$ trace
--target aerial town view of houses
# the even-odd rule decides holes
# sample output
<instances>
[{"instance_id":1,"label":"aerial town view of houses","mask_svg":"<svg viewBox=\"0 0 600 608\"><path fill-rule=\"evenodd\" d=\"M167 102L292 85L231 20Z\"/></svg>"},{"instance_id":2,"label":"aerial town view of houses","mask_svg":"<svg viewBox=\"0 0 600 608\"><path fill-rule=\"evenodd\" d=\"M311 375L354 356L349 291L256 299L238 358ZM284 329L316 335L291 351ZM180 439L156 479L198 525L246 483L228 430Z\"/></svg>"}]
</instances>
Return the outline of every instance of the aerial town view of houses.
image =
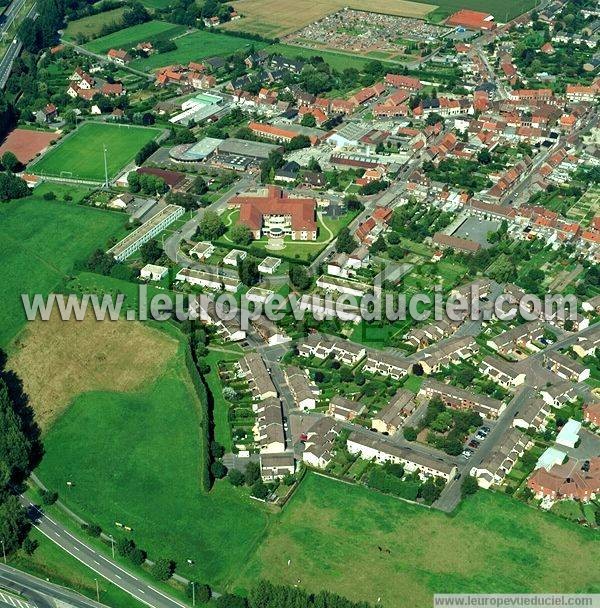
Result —
<instances>
[{"instance_id":1,"label":"aerial town view of houses","mask_svg":"<svg viewBox=\"0 0 600 608\"><path fill-rule=\"evenodd\" d=\"M456 596L557 594L553 606L600 605L600 8L598 0L377 0L346 5L338 0L0 0L0 253L2 273L0 336L0 607L151 608L422 608ZM173 301L189 314L170 314Z\"/></svg>"}]
</instances>

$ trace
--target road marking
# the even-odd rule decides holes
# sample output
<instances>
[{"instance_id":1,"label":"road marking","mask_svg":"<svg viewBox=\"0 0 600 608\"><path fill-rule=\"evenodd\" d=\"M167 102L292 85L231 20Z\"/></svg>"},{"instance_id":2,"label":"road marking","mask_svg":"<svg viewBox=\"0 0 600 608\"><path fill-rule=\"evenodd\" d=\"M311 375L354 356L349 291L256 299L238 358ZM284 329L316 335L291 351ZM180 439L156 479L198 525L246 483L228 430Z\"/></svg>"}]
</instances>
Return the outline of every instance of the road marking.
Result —
<instances>
[{"instance_id":1,"label":"road marking","mask_svg":"<svg viewBox=\"0 0 600 608\"><path fill-rule=\"evenodd\" d=\"M117 579L122 580L122 577L119 575L115 573L114 575Z\"/></svg>"},{"instance_id":2,"label":"road marking","mask_svg":"<svg viewBox=\"0 0 600 608\"><path fill-rule=\"evenodd\" d=\"M141 589L138 588L138 591L143 594L145 594L145 591Z\"/></svg>"}]
</instances>

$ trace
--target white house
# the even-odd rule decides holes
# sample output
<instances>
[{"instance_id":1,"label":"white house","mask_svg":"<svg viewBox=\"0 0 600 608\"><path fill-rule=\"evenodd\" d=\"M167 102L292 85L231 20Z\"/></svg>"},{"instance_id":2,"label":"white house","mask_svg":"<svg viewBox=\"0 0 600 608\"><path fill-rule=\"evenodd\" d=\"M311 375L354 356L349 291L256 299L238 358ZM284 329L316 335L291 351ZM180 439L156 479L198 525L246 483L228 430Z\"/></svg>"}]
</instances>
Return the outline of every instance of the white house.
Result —
<instances>
[{"instance_id":1,"label":"white house","mask_svg":"<svg viewBox=\"0 0 600 608\"><path fill-rule=\"evenodd\" d=\"M140 271L140 278L146 280L159 281L168 274L168 268L160 265L146 264Z\"/></svg>"}]
</instances>

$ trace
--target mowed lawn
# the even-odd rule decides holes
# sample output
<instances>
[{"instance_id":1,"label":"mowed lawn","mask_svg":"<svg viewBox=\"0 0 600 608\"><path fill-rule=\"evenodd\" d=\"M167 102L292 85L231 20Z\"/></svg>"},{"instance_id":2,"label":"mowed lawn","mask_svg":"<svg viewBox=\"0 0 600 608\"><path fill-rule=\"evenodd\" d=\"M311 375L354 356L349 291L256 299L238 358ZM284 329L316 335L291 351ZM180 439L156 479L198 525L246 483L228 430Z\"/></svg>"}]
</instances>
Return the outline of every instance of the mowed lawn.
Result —
<instances>
[{"instance_id":1,"label":"mowed lawn","mask_svg":"<svg viewBox=\"0 0 600 608\"><path fill-rule=\"evenodd\" d=\"M177 35L185 31L185 26L177 25L161 21L154 20L114 32L111 34L96 39L85 44L84 48L95 53L105 53L112 48L129 50L141 42L150 41L155 42L160 39L167 39Z\"/></svg>"},{"instance_id":2,"label":"mowed lawn","mask_svg":"<svg viewBox=\"0 0 600 608\"><path fill-rule=\"evenodd\" d=\"M34 192L32 196L0 205L0 264L3 269L2 289L0 293L0 307L2 314L0 325L0 348L5 348L22 328L26 321L20 294L46 294L56 287L73 268L76 261L86 259L97 247L104 247L111 236L123 237L126 217L119 213L99 210L56 201L46 201ZM72 186L71 191L74 197L80 191Z\"/></svg>"},{"instance_id":3,"label":"mowed lawn","mask_svg":"<svg viewBox=\"0 0 600 608\"><path fill-rule=\"evenodd\" d=\"M140 70L151 71L164 66L181 63L186 64L192 61L200 61L209 57L229 55L240 50L253 48L258 51L267 45L263 43L224 34L216 34L205 31L194 31L174 40L178 49L164 53L155 53L146 58L137 59L131 62L130 66Z\"/></svg>"},{"instance_id":4,"label":"mowed lawn","mask_svg":"<svg viewBox=\"0 0 600 608\"><path fill-rule=\"evenodd\" d=\"M597 533L527 507L508 496L482 491L465 502L453 517L394 499L357 486L352 486L309 473L291 501L270 528L268 536L239 580L239 588L249 588L256 578L264 577L276 582L300 585L310 591L325 589L343 594L354 600L365 600L375 605L379 596L383 605L398 608L430 606L434 592L461 593L600 592L600 581L597 575L600 551Z\"/></svg>"},{"instance_id":5,"label":"mowed lawn","mask_svg":"<svg viewBox=\"0 0 600 608\"><path fill-rule=\"evenodd\" d=\"M133 394L109 392L90 392L77 397L69 409L48 432L44 440L45 455L37 472L45 484L60 491L64 502L77 513L98 523L106 532L121 535L114 521L119 521L133 528L131 538L154 559L163 557L175 560L180 575L223 588L247 562L264 534L268 519L267 512L247 496L247 490L233 488L227 480L219 482L208 496L200 491L200 462L201 454L198 405L189 381L181 351L160 376L143 391ZM65 490L67 479L75 482L68 494ZM195 561L191 567L186 562L187 558Z\"/></svg>"},{"instance_id":6,"label":"mowed lawn","mask_svg":"<svg viewBox=\"0 0 600 608\"><path fill-rule=\"evenodd\" d=\"M103 146L106 147L108 178L115 177L135 156L140 149L160 133L158 129L145 127L87 122L66 137L36 162L28 168L35 175L62 176L85 180L104 181L104 157Z\"/></svg>"}]
</instances>

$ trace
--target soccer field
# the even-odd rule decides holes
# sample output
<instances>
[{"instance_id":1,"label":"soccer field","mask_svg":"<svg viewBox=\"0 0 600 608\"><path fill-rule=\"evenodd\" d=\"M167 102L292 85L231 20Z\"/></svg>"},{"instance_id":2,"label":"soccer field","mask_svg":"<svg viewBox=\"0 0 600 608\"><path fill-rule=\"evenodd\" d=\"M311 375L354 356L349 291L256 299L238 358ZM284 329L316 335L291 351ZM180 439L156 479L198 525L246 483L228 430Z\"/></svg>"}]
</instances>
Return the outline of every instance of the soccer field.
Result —
<instances>
[{"instance_id":1,"label":"soccer field","mask_svg":"<svg viewBox=\"0 0 600 608\"><path fill-rule=\"evenodd\" d=\"M85 123L76 131L66 137L36 162L29 167L30 171L36 175L59 176L85 180L104 181L104 163L103 146L106 146L108 174L109 178L113 178L132 160L140 149L160 133L160 129L124 125L97 123Z\"/></svg>"}]
</instances>

